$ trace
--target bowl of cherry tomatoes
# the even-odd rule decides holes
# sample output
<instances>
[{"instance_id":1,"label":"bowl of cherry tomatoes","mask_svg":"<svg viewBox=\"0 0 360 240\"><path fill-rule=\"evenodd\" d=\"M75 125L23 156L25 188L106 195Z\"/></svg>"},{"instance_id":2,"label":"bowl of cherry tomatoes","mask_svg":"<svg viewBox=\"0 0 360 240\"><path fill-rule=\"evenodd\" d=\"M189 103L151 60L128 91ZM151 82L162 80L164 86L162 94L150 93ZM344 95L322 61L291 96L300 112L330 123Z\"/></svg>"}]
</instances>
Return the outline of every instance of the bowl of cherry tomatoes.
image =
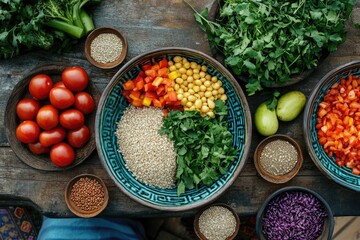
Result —
<instances>
[{"instance_id":1,"label":"bowl of cherry tomatoes","mask_svg":"<svg viewBox=\"0 0 360 240\"><path fill-rule=\"evenodd\" d=\"M48 65L34 69L22 79L16 85L8 100L5 112L5 124L6 134L10 145L14 152L23 162L36 169L51 171L57 171L71 168L81 163L92 153L95 148L94 126L96 109L100 96L99 92L87 73L82 67L74 66L68 66Z\"/></svg>"}]
</instances>

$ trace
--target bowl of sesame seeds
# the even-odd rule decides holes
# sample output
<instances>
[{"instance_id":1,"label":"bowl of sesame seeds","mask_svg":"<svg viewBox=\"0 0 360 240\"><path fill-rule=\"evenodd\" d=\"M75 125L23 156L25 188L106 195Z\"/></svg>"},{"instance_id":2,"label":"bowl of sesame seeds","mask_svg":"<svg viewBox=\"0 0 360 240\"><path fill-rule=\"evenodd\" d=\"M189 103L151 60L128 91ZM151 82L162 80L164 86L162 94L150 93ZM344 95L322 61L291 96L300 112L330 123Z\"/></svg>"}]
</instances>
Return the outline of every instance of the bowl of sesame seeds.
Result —
<instances>
[{"instance_id":1,"label":"bowl of sesame seeds","mask_svg":"<svg viewBox=\"0 0 360 240\"><path fill-rule=\"evenodd\" d=\"M172 47L151 50L139 55L127 62L113 77L106 87L102 94L97 111L95 134L98 154L103 165L110 177L123 193L135 201L143 205L160 210L171 211L187 211L206 205L214 201L224 193L235 181L245 165L250 148L251 138L251 116L246 97L239 85L227 69L211 57L199 51L187 48ZM202 115L197 114L191 107L198 103L195 96L200 95L201 89L205 87L201 85L201 76L204 76L204 85L213 84L212 96L221 102L226 111L222 117L224 123L213 128L214 132L191 139L182 137L177 139L184 142L183 146L192 147L192 150L179 149L180 143L176 143L166 134L160 132L161 128L165 126L166 120L179 114L192 115L182 121L182 117L176 122L187 125L169 129L181 129L186 131L195 126L204 128L193 128L187 136L193 136L206 133L205 128L209 126L215 126L217 120L210 111L214 109L214 101L201 102ZM172 104L167 107L162 105L159 108L157 104L163 97L156 98L159 89L138 94L139 89L146 89L143 85L139 83L147 70L160 72L164 67L171 78L171 71L179 66L179 74L177 79L183 87L183 91L189 90L191 86L198 94L186 97L189 101L194 98L191 103L184 106L179 97L180 92L176 92L174 100L169 99L163 104ZM190 168L192 157L184 156L190 152L203 154L195 156L200 160L212 158L212 162L220 163L211 167L206 166ZM223 143L218 137L223 137L227 139L223 148L232 150L231 155L221 154L223 149L209 147L209 143L214 145ZM175 84L175 80L167 86L169 92L180 91L179 85ZM145 82L151 90L155 85L162 87L146 78ZM187 80L193 81L192 85L183 86ZM136 82L136 89L128 90L131 85ZM199 174L195 172L204 169L208 171ZM147 95L155 96L147 102ZM205 98L210 90L202 92ZM197 79L200 85L195 87ZM175 121L167 121L168 125ZM197 122L190 123L194 118ZM208 145L203 145L206 139ZM211 164L209 159L205 164ZM178 181L179 176L184 177Z\"/></svg>"},{"instance_id":2,"label":"bowl of sesame seeds","mask_svg":"<svg viewBox=\"0 0 360 240\"><path fill-rule=\"evenodd\" d=\"M94 30L88 35L85 44L85 55L88 61L95 66L99 68L105 69L109 69L114 68L120 65L124 60L126 56L128 48L127 40L121 32L114 28L108 27L102 27Z\"/></svg>"},{"instance_id":3,"label":"bowl of sesame seeds","mask_svg":"<svg viewBox=\"0 0 360 240\"><path fill-rule=\"evenodd\" d=\"M101 213L105 209L107 205L109 196L107 188L103 180L95 175L91 174L82 174L75 177L69 181L66 187L65 192L65 200L67 205L71 212L72 212L79 217L87 218L94 217Z\"/></svg>"},{"instance_id":4,"label":"bowl of sesame seeds","mask_svg":"<svg viewBox=\"0 0 360 240\"><path fill-rule=\"evenodd\" d=\"M303 159L302 151L298 143L294 139L287 135L279 134L275 134L264 139L260 142L255 150L254 155L254 163L258 173L264 179L272 183L280 184L285 183L289 181L294 177L295 177L302 165Z\"/></svg>"}]
</instances>

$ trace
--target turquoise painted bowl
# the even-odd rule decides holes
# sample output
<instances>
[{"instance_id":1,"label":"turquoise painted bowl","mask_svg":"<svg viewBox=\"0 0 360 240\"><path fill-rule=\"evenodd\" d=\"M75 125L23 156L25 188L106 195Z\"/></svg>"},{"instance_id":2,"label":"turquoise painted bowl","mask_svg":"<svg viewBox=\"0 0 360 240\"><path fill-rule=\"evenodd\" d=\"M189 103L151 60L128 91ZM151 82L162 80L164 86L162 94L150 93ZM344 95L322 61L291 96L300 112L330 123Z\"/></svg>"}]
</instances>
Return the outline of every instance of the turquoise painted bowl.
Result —
<instances>
[{"instance_id":1,"label":"turquoise painted bowl","mask_svg":"<svg viewBox=\"0 0 360 240\"><path fill-rule=\"evenodd\" d=\"M161 48L144 53L134 58L127 63L116 73L107 86L101 96L98 107L95 121L96 141L96 145L99 156L104 167L117 186L128 196L134 200L146 206L161 210L172 211L183 211L202 206L215 200L231 186L244 167L250 147L252 130L250 109L249 109L245 95L239 85L231 74L218 62L204 53L194 50L186 48ZM176 188L166 190L146 185L135 179L131 172L127 170L122 155L119 151L115 134L117 124L121 118L124 111L128 105L127 101L122 95L122 83L129 79L133 79L139 72L142 65L154 61L158 61L165 57L169 60L176 56L186 57L189 61L193 61L208 67L208 72L212 75L216 75L222 82L228 97L227 104L229 107L228 119L229 125L229 129L233 135L234 145L239 151L236 159L227 173L210 186L201 186L196 189L188 190L183 194L178 196L176 192Z\"/></svg>"},{"instance_id":2,"label":"turquoise painted bowl","mask_svg":"<svg viewBox=\"0 0 360 240\"><path fill-rule=\"evenodd\" d=\"M323 101L325 95L334 83L339 83L342 78L346 78L351 74L360 77L360 61L353 61L338 67L331 71L322 78L312 92L304 109L303 131L308 152L309 152L310 156L315 164L326 177L345 187L356 191L360 191L360 176L353 174L351 169L346 167L347 166L340 167L336 164L335 157L330 158L324 151L323 147L319 142L316 129L315 127L317 123L317 112L319 108L319 104Z\"/></svg>"}]
</instances>

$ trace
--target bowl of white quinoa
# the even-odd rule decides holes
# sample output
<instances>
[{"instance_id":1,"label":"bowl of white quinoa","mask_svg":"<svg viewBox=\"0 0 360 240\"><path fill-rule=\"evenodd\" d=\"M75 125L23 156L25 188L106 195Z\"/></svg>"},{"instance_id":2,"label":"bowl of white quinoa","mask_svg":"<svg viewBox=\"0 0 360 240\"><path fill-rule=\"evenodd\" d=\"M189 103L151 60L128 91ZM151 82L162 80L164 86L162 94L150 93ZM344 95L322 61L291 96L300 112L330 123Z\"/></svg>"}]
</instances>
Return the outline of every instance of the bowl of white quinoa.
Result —
<instances>
[{"instance_id":1,"label":"bowl of white quinoa","mask_svg":"<svg viewBox=\"0 0 360 240\"><path fill-rule=\"evenodd\" d=\"M187 48L168 47L149 51L135 57L125 64L113 77L104 90L100 99L97 111L95 125L96 144L99 157L105 169L120 190L136 202L152 208L168 211L186 211L206 205L214 201L226 191L234 182L244 168L250 148L252 127L250 110L244 93L234 77L218 62L211 57L199 51ZM200 103L193 98L190 105L180 101L179 88L174 81L173 85L169 86L168 91L177 91L177 97L169 108L168 104L171 100L166 100L165 106L160 107L152 101L146 105L146 93L143 102L146 106L139 106L130 101L137 98L129 95L133 90L124 89L126 84L129 80L136 80L147 65L155 65L165 60L171 74L171 69L178 64L176 59L182 59L185 68L189 68L181 75L186 83L186 74L199 72L195 68L199 69L200 75L212 80L215 85L210 100L204 100L197 109L205 119L214 119L214 102L223 102L227 110L225 121L226 129L232 141L224 148L233 149L234 156L226 163L226 167L221 165L216 170L221 173L210 183L202 183L204 175L196 175L195 171L192 181L199 184L192 187L185 181L186 188L179 187L178 176L185 171L194 171L185 168L183 162L179 160L187 151L179 151L178 146L169 135L160 134L160 130L165 124L166 114L169 119L176 110L187 111L197 111L194 106ZM193 87L196 92L195 96L209 94L198 89L205 88L200 84L199 87ZM207 152L206 146L199 142L189 144L198 145L202 152ZM209 150L214 158L226 158L226 156L216 156ZM201 129L195 129L199 133L208 131ZM194 79L194 85L198 76L191 75ZM137 97L144 98L143 94ZM137 84L135 90L139 89Z\"/></svg>"}]
</instances>

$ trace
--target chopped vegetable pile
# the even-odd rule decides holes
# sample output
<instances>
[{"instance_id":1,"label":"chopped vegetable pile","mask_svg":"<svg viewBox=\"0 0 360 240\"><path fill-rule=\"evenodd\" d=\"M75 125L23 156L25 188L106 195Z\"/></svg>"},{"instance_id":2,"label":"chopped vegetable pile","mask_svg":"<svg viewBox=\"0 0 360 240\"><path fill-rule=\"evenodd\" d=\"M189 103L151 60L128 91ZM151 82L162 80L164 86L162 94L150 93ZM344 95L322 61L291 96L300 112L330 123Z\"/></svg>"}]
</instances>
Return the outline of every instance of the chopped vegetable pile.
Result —
<instances>
[{"instance_id":1,"label":"chopped vegetable pile","mask_svg":"<svg viewBox=\"0 0 360 240\"><path fill-rule=\"evenodd\" d=\"M290 80L292 76L317 66L319 60L326 51L331 52L336 50L337 46L345 40L345 22L348 18L356 1L352 0L346 0L342 1L332 0L321 1L315 0L306 1L302 0L290 1L271 0L267 1L239 0L224 0L219 12L219 17L214 21L208 21L208 8L199 13L194 8L197 24L207 33L210 44L221 51L225 58L225 65L231 68L235 74L244 76L248 78L247 93L251 95L265 87L276 84L280 85Z\"/></svg>"},{"instance_id":2,"label":"chopped vegetable pile","mask_svg":"<svg viewBox=\"0 0 360 240\"><path fill-rule=\"evenodd\" d=\"M102 0L40 0L28 1L14 0L12 1L0 0L0 58L12 58L26 51L34 49L41 49L50 50L48 49L61 50L67 48L78 39L84 36L89 32L94 29L94 25L92 19L85 10L85 5L100 3Z\"/></svg>"},{"instance_id":3,"label":"chopped vegetable pile","mask_svg":"<svg viewBox=\"0 0 360 240\"><path fill-rule=\"evenodd\" d=\"M318 198L309 193L298 191L291 192L286 192L276 197L271 201L269 203L265 210L263 218L263 225L262 232L267 240L282 240L286 239L299 240L316 240L322 233L324 224L327 213Z\"/></svg>"},{"instance_id":4,"label":"chopped vegetable pile","mask_svg":"<svg viewBox=\"0 0 360 240\"><path fill-rule=\"evenodd\" d=\"M316 126L319 142L324 148L324 150L330 158L334 157L338 166L342 167L344 165L352 169L352 173L358 175L360 174L360 146L359 142L360 118L360 78L350 74L346 79L341 79L340 83L335 83L328 91L324 97L323 101L319 103L319 108L317 112L317 124Z\"/></svg>"},{"instance_id":5,"label":"chopped vegetable pile","mask_svg":"<svg viewBox=\"0 0 360 240\"><path fill-rule=\"evenodd\" d=\"M237 151L233 146L232 133L228 130L227 119L227 107L222 100L215 100L215 119L207 115L202 117L199 111L171 111L164 120L163 126L160 130L160 134L166 134L174 143L175 148L177 152L177 171L176 175L177 183L177 191L178 195L184 193L186 188L191 189L195 188L200 184L209 186L218 179L222 175L228 171L235 158Z\"/></svg>"}]
</instances>

